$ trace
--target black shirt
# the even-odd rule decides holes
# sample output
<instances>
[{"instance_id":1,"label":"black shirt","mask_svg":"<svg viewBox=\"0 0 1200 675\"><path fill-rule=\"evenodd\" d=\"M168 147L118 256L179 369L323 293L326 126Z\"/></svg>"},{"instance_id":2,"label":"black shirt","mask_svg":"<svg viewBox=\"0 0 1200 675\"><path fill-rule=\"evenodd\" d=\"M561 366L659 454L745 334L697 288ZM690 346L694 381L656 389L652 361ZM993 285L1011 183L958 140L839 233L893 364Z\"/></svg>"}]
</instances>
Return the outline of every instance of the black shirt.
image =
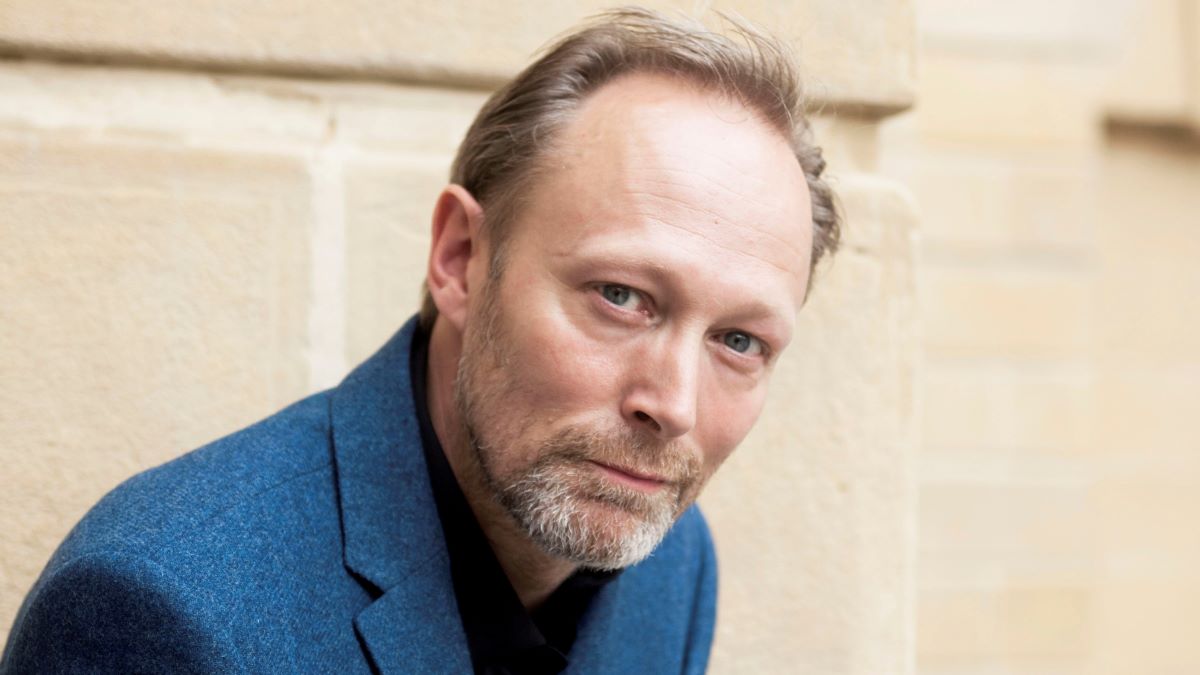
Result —
<instances>
[{"instance_id":1,"label":"black shirt","mask_svg":"<svg viewBox=\"0 0 1200 675\"><path fill-rule=\"evenodd\" d=\"M579 570L570 577L531 615L522 604L492 550L457 482L432 425L428 410L426 386L428 335L418 328L414 334L410 365L414 398L422 442L434 497L445 537L454 589L475 673L482 675L554 675L566 668L570 649L575 640L579 622L597 591L620 573Z\"/></svg>"}]
</instances>

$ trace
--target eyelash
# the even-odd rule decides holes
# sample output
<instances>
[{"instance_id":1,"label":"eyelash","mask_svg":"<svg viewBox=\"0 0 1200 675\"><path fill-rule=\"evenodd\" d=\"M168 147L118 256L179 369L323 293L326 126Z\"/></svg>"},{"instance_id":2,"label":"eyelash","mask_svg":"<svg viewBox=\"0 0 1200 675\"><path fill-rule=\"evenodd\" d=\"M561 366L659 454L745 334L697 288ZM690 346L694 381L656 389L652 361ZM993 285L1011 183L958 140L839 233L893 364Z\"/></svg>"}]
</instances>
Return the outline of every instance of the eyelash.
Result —
<instances>
[{"instance_id":1,"label":"eyelash","mask_svg":"<svg viewBox=\"0 0 1200 675\"><path fill-rule=\"evenodd\" d=\"M716 340L732 354L741 358L760 358L764 360L769 360L771 350L765 341L751 333L745 331L733 329L713 336ZM594 286L594 290L606 304L624 311L631 311L612 301L605 294L606 289L621 289L641 298L643 304L649 304L649 300L645 293L629 286L613 283L601 283ZM752 355L742 352L738 352L728 347L724 342L724 338L731 333L741 333L758 345L759 353Z\"/></svg>"}]
</instances>

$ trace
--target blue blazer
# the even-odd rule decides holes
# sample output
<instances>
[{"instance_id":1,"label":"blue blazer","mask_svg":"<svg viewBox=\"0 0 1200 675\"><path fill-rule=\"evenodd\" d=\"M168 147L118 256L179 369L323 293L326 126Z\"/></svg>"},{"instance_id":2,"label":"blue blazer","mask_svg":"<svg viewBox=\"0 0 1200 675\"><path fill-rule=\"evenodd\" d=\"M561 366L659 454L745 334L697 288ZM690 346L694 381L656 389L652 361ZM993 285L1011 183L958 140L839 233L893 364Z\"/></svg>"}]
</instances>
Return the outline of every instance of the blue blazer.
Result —
<instances>
[{"instance_id":1,"label":"blue blazer","mask_svg":"<svg viewBox=\"0 0 1200 675\"><path fill-rule=\"evenodd\" d=\"M414 320L334 389L311 396L257 424L126 481L99 502L71 532L52 558L20 608L0 665L0 673L92 672L247 673L470 673L472 666L454 595L445 546L420 443L408 367ZM695 506L680 519L654 554L603 588L583 618L569 660L571 673L701 673L706 666L714 628L716 565L710 534Z\"/></svg>"}]
</instances>

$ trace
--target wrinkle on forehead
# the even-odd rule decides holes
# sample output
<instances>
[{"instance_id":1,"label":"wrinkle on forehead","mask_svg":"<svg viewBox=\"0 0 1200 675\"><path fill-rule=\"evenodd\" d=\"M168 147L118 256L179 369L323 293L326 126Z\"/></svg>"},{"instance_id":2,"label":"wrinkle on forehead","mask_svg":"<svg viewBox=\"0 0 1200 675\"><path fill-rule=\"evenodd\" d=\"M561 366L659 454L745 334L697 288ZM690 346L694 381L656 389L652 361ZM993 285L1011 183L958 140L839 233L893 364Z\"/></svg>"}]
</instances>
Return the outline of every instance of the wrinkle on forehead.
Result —
<instances>
[{"instance_id":1,"label":"wrinkle on forehead","mask_svg":"<svg viewBox=\"0 0 1200 675\"><path fill-rule=\"evenodd\" d=\"M719 224L724 215L697 202L671 193L678 188L672 181L657 179L642 180L643 188L626 188L626 192L636 201L664 201L683 209L690 210L713 220L713 224ZM799 259L807 254L805 249L800 248L797 241L767 227L758 219L752 219L741 225L752 229L761 236L769 239L792 255ZM729 198L744 203L753 201L753 197L747 197L705 176L700 175L700 179L709 182L716 191L728 193ZM778 214L778 218L788 218L778 204L765 204L757 202L758 210ZM684 224L676 224L673 226L684 228ZM660 188L653 191L648 188Z\"/></svg>"},{"instance_id":2,"label":"wrinkle on forehead","mask_svg":"<svg viewBox=\"0 0 1200 675\"><path fill-rule=\"evenodd\" d=\"M806 181L789 143L782 135L737 102L665 76L640 74L618 78L588 98L554 145L558 168L547 178L560 209L554 214L560 227L582 228L566 237L586 237L589 230L635 225L635 219L688 233L726 252L759 260L794 278L801 299L807 284L812 237L811 208Z\"/></svg>"},{"instance_id":3,"label":"wrinkle on forehead","mask_svg":"<svg viewBox=\"0 0 1200 675\"><path fill-rule=\"evenodd\" d=\"M697 228L674 222L648 211L633 214L661 226L681 231L714 246L725 250L732 255L746 257L760 261L786 274L794 274L796 270L764 255L758 254L752 250L740 249L726 238L720 238L711 233L707 233Z\"/></svg>"}]
</instances>

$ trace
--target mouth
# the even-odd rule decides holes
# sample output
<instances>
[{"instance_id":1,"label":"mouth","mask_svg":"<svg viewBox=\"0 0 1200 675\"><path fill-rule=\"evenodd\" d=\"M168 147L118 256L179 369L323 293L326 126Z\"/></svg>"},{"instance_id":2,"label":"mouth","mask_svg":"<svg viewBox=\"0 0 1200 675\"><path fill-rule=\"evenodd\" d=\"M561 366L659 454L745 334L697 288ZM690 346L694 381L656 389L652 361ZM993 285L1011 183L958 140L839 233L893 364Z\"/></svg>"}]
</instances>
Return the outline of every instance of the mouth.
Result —
<instances>
[{"instance_id":1,"label":"mouth","mask_svg":"<svg viewBox=\"0 0 1200 675\"><path fill-rule=\"evenodd\" d=\"M589 462L595 466L610 480L642 492L653 493L665 487L669 482L664 478L658 475L645 473L626 467L617 466L589 460Z\"/></svg>"}]
</instances>

